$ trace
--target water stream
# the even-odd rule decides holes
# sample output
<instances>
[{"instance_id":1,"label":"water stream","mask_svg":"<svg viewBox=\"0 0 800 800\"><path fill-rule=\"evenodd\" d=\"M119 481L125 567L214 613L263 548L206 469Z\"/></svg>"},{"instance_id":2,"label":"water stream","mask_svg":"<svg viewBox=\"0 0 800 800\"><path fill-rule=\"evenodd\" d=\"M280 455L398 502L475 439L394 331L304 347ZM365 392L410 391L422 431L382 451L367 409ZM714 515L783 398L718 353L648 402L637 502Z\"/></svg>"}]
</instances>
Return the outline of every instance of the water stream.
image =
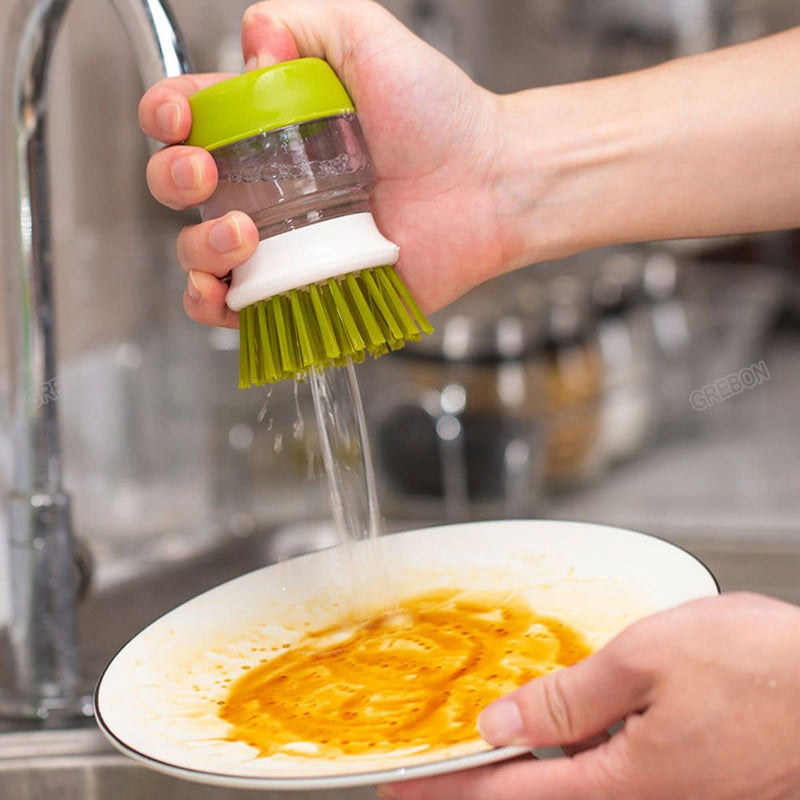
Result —
<instances>
[{"instance_id":1,"label":"water stream","mask_svg":"<svg viewBox=\"0 0 800 800\"><path fill-rule=\"evenodd\" d=\"M381 521L371 454L362 402L353 364L349 361L343 368L313 369L308 375L319 435L321 455L327 479L330 503L339 543L344 552L351 594L351 602L358 606L364 598L359 595L366 583L376 583L370 579L380 579L384 568L378 557L377 538L381 531Z\"/></svg>"}]
</instances>

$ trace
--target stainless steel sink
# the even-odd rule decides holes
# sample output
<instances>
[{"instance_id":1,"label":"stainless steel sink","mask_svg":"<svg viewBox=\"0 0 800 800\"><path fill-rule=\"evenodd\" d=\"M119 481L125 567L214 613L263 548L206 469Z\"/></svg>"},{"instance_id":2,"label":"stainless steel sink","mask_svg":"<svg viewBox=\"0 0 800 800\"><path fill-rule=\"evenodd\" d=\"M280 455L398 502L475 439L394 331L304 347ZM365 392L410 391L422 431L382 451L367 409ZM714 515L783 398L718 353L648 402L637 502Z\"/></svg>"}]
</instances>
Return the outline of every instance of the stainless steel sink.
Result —
<instances>
[{"instance_id":1,"label":"stainless steel sink","mask_svg":"<svg viewBox=\"0 0 800 800\"><path fill-rule=\"evenodd\" d=\"M88 729L68 731L43 731L0 735L0 800L137 800L232 800L258 797L265 800L363 800L376 797L374 789L368 788L328 791L280 792L255 792L205 786L172 778L142 767L110 749L98 731Z\"/></svg>"}]
</instances>

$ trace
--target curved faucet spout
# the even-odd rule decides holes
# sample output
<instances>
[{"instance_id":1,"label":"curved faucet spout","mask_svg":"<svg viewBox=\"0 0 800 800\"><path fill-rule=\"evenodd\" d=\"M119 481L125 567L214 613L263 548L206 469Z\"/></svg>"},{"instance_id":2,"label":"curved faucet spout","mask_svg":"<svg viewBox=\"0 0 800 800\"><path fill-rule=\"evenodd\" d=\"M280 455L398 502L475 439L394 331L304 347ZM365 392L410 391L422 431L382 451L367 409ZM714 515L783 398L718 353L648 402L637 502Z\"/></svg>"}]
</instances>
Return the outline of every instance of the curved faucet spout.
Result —
<instances>
[{"instance_id":1,"label":"curved faucet spout","mask_svg":"<svg viewBox=\"0 0 800 800\"><path fill-rule=\"evenodd\" d=\"M170 8L166 2L161 0L110 0L122 21L133 47L138 69L143 84L146 88L162 78L175 76L191 71L186 48L181 38L179 29Z\"/></svg>"},{"instance_id":2,"label":"curved faucet spout","mask_svg":"<svg viewBox=\"0 0 800 800\"><path fill-rule=\"evenodd\" d=\"M0 693L0 713L44 717L58 710L90 714L91 706L79 695L75 615L75 563L68 496L63 492L58 414L60 387L56 361L50 193L47 147L47 85L52 53L69 0L19 0L6 42L15 49L10 116L15 144L12 205L19 215L15 239L16 263L10 264L11 290L8 302L9 336L14 350L10 429L13 459L7 500L11 619L9 628L14 670L13 687ZM182 74L190 69L186 50L166 0L111 0L133 44L137 65L146 86L162 77Z\"/></svg>"}]
</instances>

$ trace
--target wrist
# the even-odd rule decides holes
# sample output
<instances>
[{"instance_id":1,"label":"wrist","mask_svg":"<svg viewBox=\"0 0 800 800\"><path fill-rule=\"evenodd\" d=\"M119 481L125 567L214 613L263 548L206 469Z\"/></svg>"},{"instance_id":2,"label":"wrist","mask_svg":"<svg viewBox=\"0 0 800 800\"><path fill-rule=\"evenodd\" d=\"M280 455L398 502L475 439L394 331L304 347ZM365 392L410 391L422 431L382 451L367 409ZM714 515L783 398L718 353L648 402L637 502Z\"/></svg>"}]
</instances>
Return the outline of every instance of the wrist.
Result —
<instances>
[{"instance_id":1,"label":"wrist","mask_svg":"<svg viewBox=\"0 0 800 800\"><path fill-rule=\"evenodd\" d=\"M577 252L614 243L636 240L640 230L625 208L630 187L637 179L636 174L653 144L653 126L646 113L646 103L637 103L635 82L623 77L526 91L499 98L499 144L493 185L503 239L504 271L540 261L564 257Z\"/></svg>"}]
</instances>

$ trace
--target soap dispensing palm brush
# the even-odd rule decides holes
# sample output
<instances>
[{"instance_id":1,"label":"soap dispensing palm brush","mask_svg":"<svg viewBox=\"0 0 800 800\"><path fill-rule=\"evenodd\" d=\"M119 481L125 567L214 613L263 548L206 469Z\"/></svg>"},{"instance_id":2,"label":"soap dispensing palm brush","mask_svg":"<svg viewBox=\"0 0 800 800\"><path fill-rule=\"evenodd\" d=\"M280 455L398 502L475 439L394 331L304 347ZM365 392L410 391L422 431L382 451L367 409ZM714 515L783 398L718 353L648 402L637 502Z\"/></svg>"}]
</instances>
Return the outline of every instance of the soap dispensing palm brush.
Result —
<instances>
[{"instance_id":1,"label":"soap dispensing palm brush","mask_svg":"<svg viewBox=\"0 0 800 800\"><path fill-rule=\"evenodd\" d=\"M331 67L323 60L305 57L228 79L203 90L189 98L194 123L187 143L210 151L216 163L220 179L215 193L201 208L203 219L216 218L235 208L250 215L259 230L260 242L253 257L233 271L226 304L240 314L240 388L303 376L309 369L363 360L366 354L377 356L433 330L394 268L400 249L380 233L369 209L369 191L375 182L371 162L351 99Z\"/></svg>"}]
</instances>

